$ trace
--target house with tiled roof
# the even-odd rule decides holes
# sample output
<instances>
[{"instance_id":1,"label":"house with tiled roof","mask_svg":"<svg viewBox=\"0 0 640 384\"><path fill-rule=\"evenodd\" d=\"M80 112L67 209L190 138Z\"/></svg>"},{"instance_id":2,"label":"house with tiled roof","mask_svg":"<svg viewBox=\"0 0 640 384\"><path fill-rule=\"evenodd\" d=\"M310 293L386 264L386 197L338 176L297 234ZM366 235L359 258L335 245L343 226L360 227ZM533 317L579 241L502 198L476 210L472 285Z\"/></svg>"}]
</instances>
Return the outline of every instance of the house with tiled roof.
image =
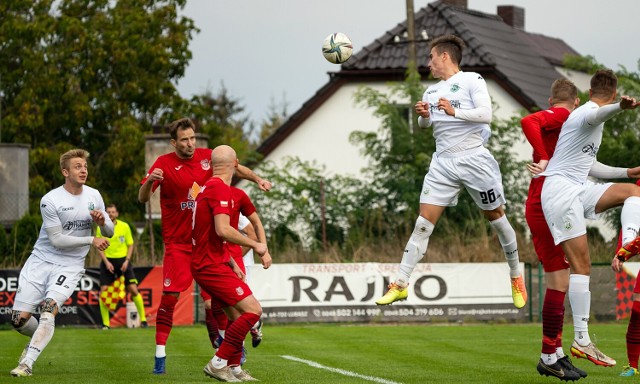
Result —
<instances>
[{"instance_id":1,"label":"house with tiled roof","mask_svg":"<svg viewBox=\"0 0 640 384\"><path fill-rule=\"evenodd\" d=\"M451 33L462 38L467 47L463 53L461 70L480 73L486 81L494 106L493 119L507 120L526 111L533 111L548 108L549 89L553 81L561 77L571 79L582 92L589 88L590 75L561 67L565 55L580 55L560 38L526 32L524 27L525 9L514 6L498 6L495 15L467 9L467 0L438 0L415 12L414 19L418 70L425 88L439 80L430 79L427 64L430 39ZM329 81L308 100L278 129L258 147L265 160L283 166L285 158L294 157L325 167L327 175L338 174L358 177L367 163L360 148L348 139L353 131L377 132L382 124L369 107L355 104L354 95L362 85L387 94L390 82L404 81L408 60L407 21L403 21L357 52L335 72L329 73ZM532 149L523 136L522 141L513 143L513 148L520 160L531 159ZM607 239L616 235L615 230L602 221L593 223ZM407 108L413 110L407 99Z\"/></svg>"},{"instance_id":2,"label":"house with tiled roof","mask_svg":"<svg viewBox=\"0 0 640 384\"><path fill-rule=\"evenodd\" d=\"M467 0L439 0L431 3L415 12L414 19L418 70L422 77L425 88L435 80L429 80L429 70L427 66L428 46L432 38L451 33L461 37L467 45L461 64L461 70L479 72L487 81L490 94L495 105L494 119L507 119L524 110L530 111L547 108L550 85L558 77L568 77L582 89L588 88L588 75L562 69L564 55L579 55L560 38L526 32L524 27L525 9L513 6L499 6L495 15L467 9ZM328 172L357 176L366 163L358 147L348 140L352 131L377 131L381 124L368 108L355 104L353 96L360 86L367 86L383 92L388 89L389 82L403 81L408 60L407 23L406 19L357 52L335 72L329 73L329 81L308 100L278 129L259 146L258 150L266 160L279 164L285 157L296 157L325 166ZM523 159L530 157L531 149L524 141L515 145Z\"/></svg>"}]
</instances>

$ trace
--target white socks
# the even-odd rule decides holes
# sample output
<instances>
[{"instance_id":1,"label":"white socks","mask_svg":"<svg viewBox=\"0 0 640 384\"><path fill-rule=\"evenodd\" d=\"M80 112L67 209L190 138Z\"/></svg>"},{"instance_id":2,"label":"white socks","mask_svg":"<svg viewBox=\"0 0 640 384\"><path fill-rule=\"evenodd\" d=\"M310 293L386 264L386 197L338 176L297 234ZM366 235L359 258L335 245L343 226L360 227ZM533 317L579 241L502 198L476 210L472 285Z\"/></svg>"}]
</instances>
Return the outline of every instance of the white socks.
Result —
<instances>
[{"instance_id":1,"label":"white socks","mask_svg":"<svg viewBox=\"0 0 640 384\"><path fill-rule=\"evenodd\" d=\"M429 238L433 231L434 225L422 216L418 216L414 229L406 246L404 252L399 268L399 272L396 283L402 286L408 286L410 276L417 263L423 258L428 246Z\"/></svg>"},{"instance_id":2,"label":"white socks","mask_svg":"<svg viewBox=\"0 0 640 384\"><path fill-rule=\"evenodd\" d=\"M38 322L35 318L35 317L31 316L23 326L19 328L16 328L17 331L22 334L29 337L32 337L36 330L38 326Z\"/></svg>"},{"instance_id":3,"label":"white socks","mask_svg":"<svg viewBox=\"0 0 640 384\"><path fill-rule=\"evenodd\" d=\"M53 336L55 328L55 316L49 312L43 312L41 315L39 324L31 339L27 353L24 359L21 363L25 363L32 369L33 364L48 344Z\"/></svg>"},{"instance_id":4,"label":"white socks","mask_svg":"<svg viewBox=\"0 0 640 384\"><path fill-rule=\"evenodd\" d=\"M489 222L496 232L500 243L502 247L508 264L510 269L510 277L513 278L520 276L518 247L517 245L516 234L505 215L496 220Z\"/></svg>"},{"instance_id":5,"label":"white socks","mask_svg":"<svg viewBox=\"0 0 640 384\"><path fill-rule=\"evenodd\" d=\"M622 246L633 240L640 235L638 232L638 228L640 228L640 197L635 196L631 196L624 201L624 204L621 212L620 219L622 227Z\"/></svg>"},{"instance_id":6,"label":"white socks","mask_svg":"<svg viewBox=\"0 0 640 384\"><path fill-rule=\"evenodd\" d=\"M569 299L573 314L573 318L575 337L575 341L582 346L586 346L591 342L588 330L588 323L590 311L590 303L591 295L589 289L590 276L585 275L571 274L570 276L569 291Z\"/></svg>"},{"instance_id":7,"label":"white socks","mask_svg":"<svg viewBox=\"0 0 640 384\"><path fill-rule=\"evenodd\" d=\"M166 345L156 345L156 348L155 357L159 358L166 357Z\"/></svg>"}]
</instances>

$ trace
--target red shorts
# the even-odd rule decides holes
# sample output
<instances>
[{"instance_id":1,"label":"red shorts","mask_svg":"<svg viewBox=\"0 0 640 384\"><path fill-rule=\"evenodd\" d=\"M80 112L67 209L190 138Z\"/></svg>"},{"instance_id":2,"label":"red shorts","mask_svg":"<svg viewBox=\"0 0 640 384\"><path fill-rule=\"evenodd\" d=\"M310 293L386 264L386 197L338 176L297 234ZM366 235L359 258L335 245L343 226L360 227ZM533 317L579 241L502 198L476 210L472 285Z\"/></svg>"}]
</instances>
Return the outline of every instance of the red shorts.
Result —
<instances>
[{"instance_id":1,"label":"red shorts","mask_svg":"<svg viewBox=\"0 0 640 384\"><path fill-rule=\"evenodd\" d=\"M216 264L198 270L193 272L193 277L203 290L209 294L220 303L222 307L232 306L248 296L252 295L252 292L248 285L237 276L227 264Z\"/></svg>"},{"instance_id":2,"label":"red shorts","mask_svg":"<svg viewBox=\"0 0 640 384\"><path fill-rule=\"evenodd\" d=\"M542 264L545 272L553 272L569 268L570 266L566 257L560 245L555 245L554 240L544 216L541 204L541 203L526 204L525 214L526 220L531 232L535 251L539 260Z\"/></svg>"},{"instance_id":3,"label":"red shorts","mask_svg":"<svg viewBox=\"0 0 640 384\"><path fill-rule=\"evenodd\" d=\"M163 263L163 292L180 293L185 291L191 287L193 283L193 279L190 268L191 260L191 249L187 250L190 246L170 244L166 245ZM204 290L200 290L201 297L205 301L212 299Z\"/></svg>"}]
</instances>

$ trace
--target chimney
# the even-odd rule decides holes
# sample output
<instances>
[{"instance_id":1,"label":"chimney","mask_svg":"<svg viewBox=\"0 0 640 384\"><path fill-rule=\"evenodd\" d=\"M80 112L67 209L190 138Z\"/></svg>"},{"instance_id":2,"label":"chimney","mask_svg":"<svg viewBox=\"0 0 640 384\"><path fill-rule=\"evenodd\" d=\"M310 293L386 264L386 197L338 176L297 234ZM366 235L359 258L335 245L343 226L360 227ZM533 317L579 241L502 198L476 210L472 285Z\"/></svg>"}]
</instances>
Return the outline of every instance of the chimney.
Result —
<instances>
[{"instance_id":1,"label":"chimney","mask_svg":"<svg viewBox=\"0 0 640 384\"><path fill-rule=\"evenodd\" d=\"M525 18L525 12L524 8L519 7L509 5L511 6L497 6L497 13L503 20L507 24L517 29L524 30Z\"/></svg>"},{"instance_id":2,"label":"chimney","mask_svg":"<svg viewBox=\"0 0 640 384\"><path fill-rule=\"evenodd\" d=\"M460 9L464 9L465 11L468 7L468 0L442 0L442 3Z\"/></svg>"}]
</instances>

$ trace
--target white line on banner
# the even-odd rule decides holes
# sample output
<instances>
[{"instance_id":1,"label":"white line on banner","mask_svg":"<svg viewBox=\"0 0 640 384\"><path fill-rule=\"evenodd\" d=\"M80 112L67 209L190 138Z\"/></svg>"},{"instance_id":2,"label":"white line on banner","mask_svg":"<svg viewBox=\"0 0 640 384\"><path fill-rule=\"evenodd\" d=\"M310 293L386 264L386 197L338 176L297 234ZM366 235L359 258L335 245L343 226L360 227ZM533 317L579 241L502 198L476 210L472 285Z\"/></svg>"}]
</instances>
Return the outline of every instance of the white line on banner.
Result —
<instances>
[{"instance_id":1,"label":"white line on banner","mask_svg":"<svg viewBox=\"0 0 640 384\"><path fill-rule=\"evenodd\" d=\"M338 373L347 376L355 377L374 382L386 384L402 384L397 382L376 377L371 376L363 375L357 373L342 369L329 367L325 366L313 361L302 359L293 356L283 355L282 354L282 358L298 362L304 363L308 365L316 368L328 370L328 371Z\"/></svg>"}]
</instances>

